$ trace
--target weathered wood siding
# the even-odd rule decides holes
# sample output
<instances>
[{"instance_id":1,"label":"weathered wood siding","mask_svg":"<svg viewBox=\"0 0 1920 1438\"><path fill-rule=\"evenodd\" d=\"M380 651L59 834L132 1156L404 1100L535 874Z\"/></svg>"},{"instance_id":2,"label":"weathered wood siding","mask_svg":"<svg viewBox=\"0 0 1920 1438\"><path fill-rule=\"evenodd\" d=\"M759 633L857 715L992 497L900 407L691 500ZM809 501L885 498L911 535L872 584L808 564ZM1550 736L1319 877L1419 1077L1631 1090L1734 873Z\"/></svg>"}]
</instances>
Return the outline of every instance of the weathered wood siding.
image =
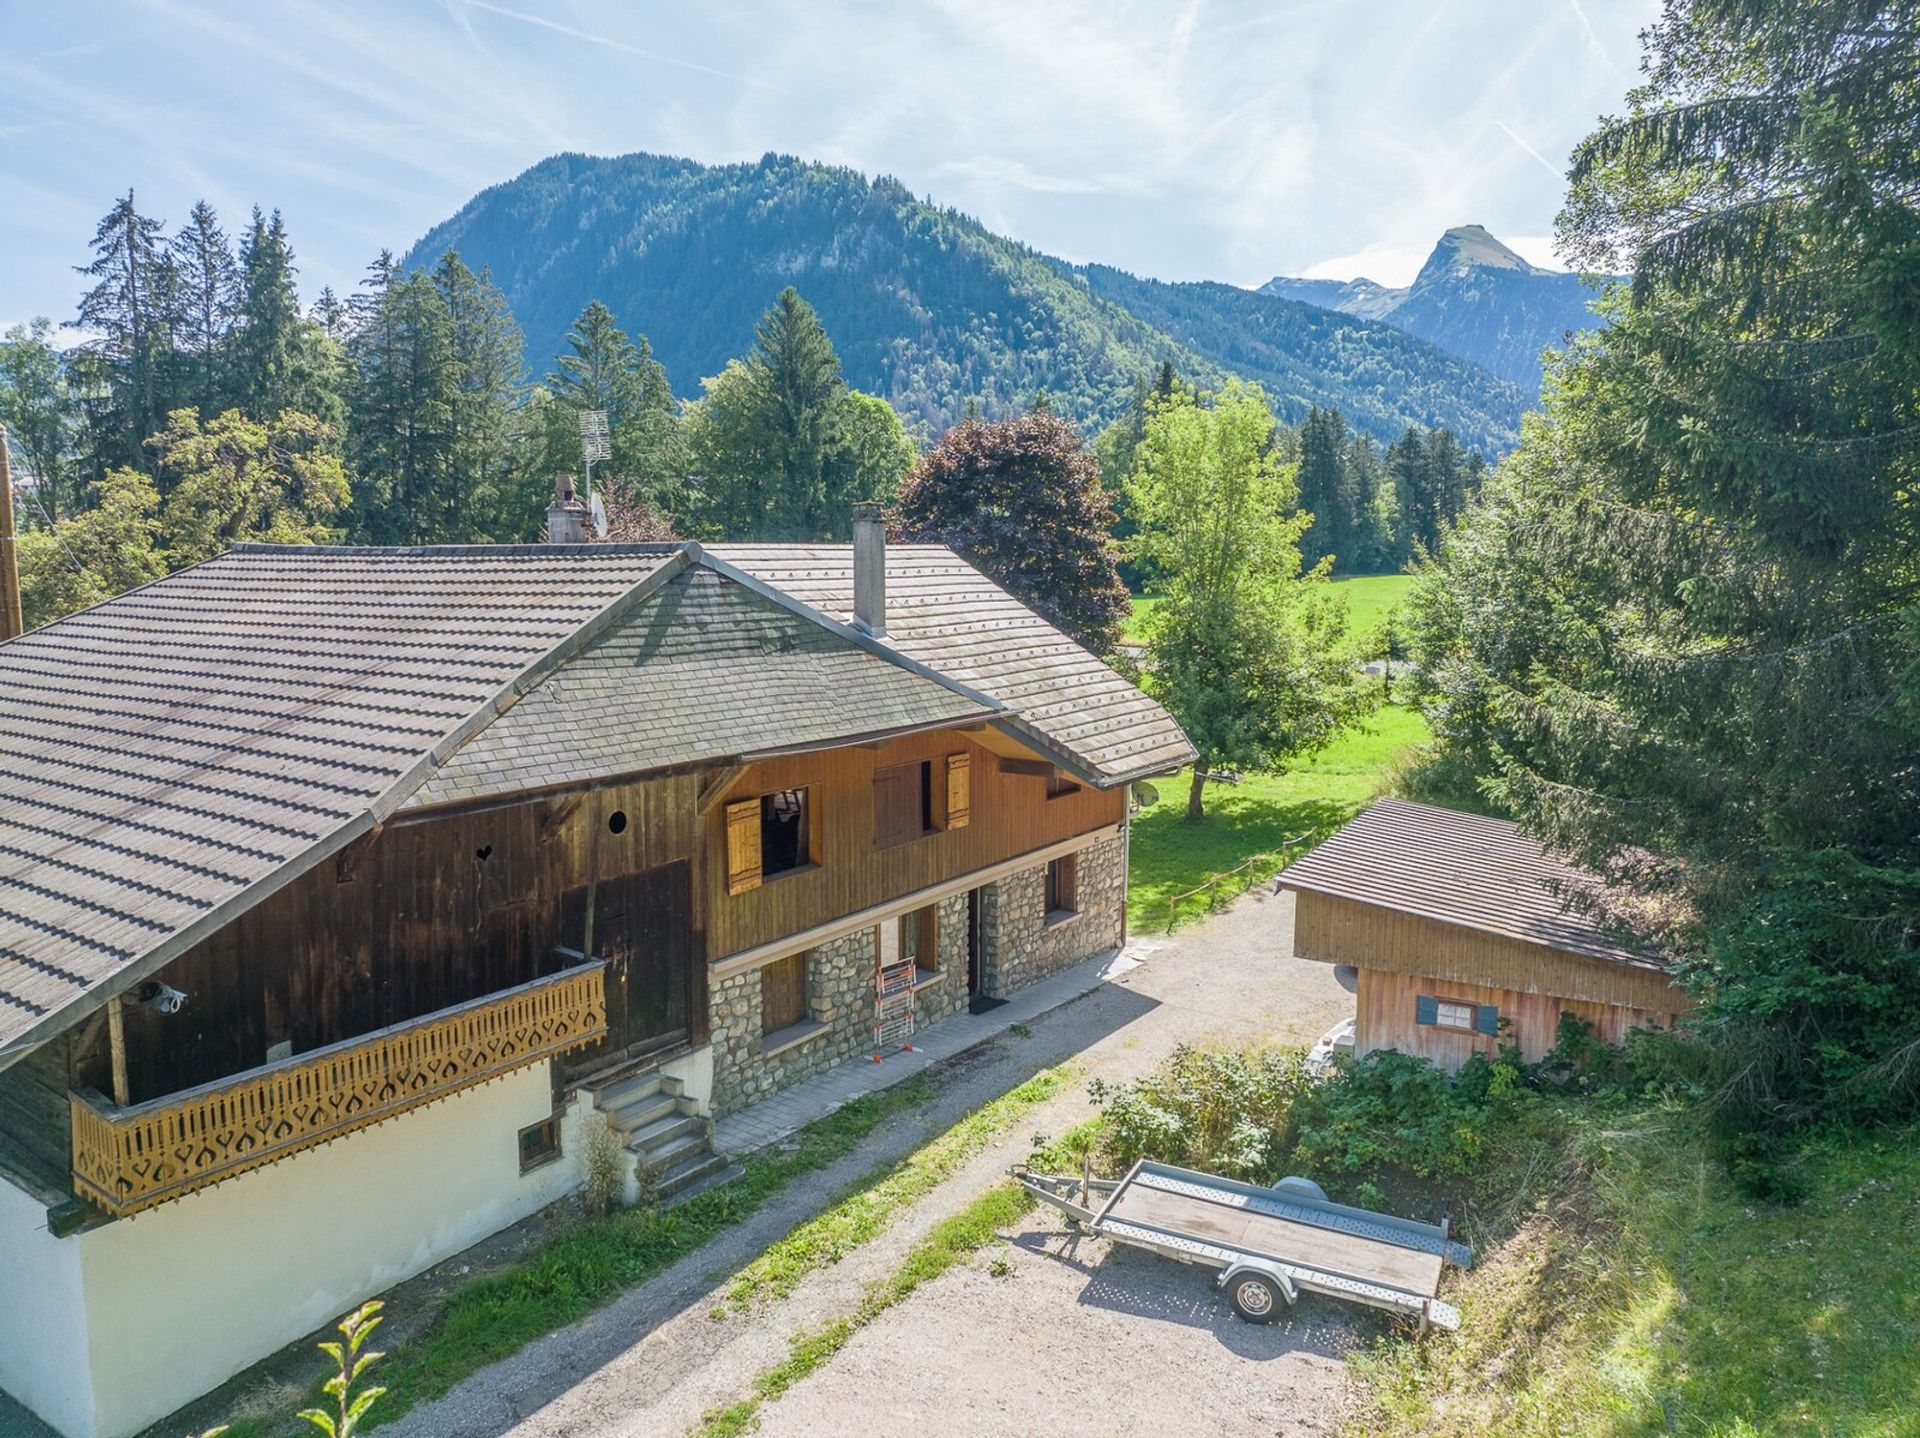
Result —
<instances>
[{"instance_id":1,"label":"weathered wood siding","mask_svg":"<svg viewBox=\"0 0 1920 1438\"><path fill-rule=\"evenodd\" d=\"M1677 1014L1673 1008L1659 1011L1559 997L1362 967L1357 978L1355 1056L1379 1049L1392 1049L1422 1057L1452 1073L1476 1051L1492 1057L1503 1044L1518 1044L1527 1062L1538 1062L1554 1046L1561 1014L1572 1013L1592 1024L1600 1038L1616 1045L1635 1027L1671 1028ZM1422 995L1480 1005L1497 1005L1502 1023L1497 1037L1416 1023L1416 1001Z\"/></svg>"},{"instance_id":2,"label":"weathered wood siding","mask_svg":"<svg viewBox=\"0 0 1920 1438\"><path fill-rule=\"evenodd\" d=\"M135 1102L258 1066L274 1044L290 1041L296 1054L480 997L553 971L555 947L578 947L582 892L595 872L603 884L686 860L693 940L679 947L678 962L689 965L689 1005L697 1030L705 1020L696 811L700 777L689 773L457 812L427 812L397 821L264 902L166 968L159 977L189 995L185 1008L169 1016L129 1004L126 1023L130 1093ZM75 1061L76 1081L110 1092L104 1034L96 1032ZM617 835L609 825L616 811L626 816ZM611 981L608 1006L620 1007Z\"/></svg>"},{"instance_id":3,"label":"weathered wood siding","mask_svg":"<svg viewBox=\"0 0 1920 1438\"><path fill-rule=\"evenodd\" d=\"M69 1035L62 1035L0 1072L0 1166L50 1198L66 1195L70 1182L71 1150L71 1120L69 1110Z\"/></svg>"},{"instance_id":4,"label":"weathered wood siding","mask_svg":"<svg viewBox=\"0 0 1920 1438\"><path fill-rule=\"evenodd\" d=\"M1387 972L1428 976L1509 991L1663 1012L1688 1008L1688 999L1658 971L1599 959L1321 894L1302 892L1296 895L1294 949L1302 957Z\"/></svg>"},{"instance_id":5,"label":"weathered wood siding","mask_svg":"<svg viewBox=\"0 0 1920 1438\"><path fill-rule=\"evenodd\" d=\"M808 788L815 848L811 868L767 879L756 888L729 896L726 872L726 802L714 804L704 823L710 862L706 882L709 955L717 959L1077 835L1124 820L1127 793L1083 788L1049 799L1045 776L1001 773L994 754L957 731L911 736L887 743L786 757L750 766L725 790L728 803L787 788ZM967 824L884 848L875 847L874 770L925 759L936 761L935 792L944 795L941 759L956 752L971 755Z\"/></svg>"}]
</instances>

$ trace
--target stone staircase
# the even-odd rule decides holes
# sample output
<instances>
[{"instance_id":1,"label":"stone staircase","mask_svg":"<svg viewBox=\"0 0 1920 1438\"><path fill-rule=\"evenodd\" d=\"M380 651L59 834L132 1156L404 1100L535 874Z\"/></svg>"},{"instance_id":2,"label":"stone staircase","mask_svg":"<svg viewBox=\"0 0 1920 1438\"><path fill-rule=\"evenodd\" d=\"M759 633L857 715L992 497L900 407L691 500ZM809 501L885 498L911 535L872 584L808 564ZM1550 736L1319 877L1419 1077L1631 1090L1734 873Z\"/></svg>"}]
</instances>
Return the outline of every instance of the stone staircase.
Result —
<instances>
[{"instance_id":1,"label":"stone staircase","mask_svg":"<svg viewBox=\"0 0 1920 1438\"><path fill-rule=\"evenodd\" d=\"M694 1101L685 1096L681 1081L652 1069L607 1083L595 1092L595 1105L624 1137L627 1149L634 1154L641 1191L663 1205L688 1196L725 1174L729 1166L726 1157L712 1149L713 1120L697 1113Z\"/></svg>"}]
</instances>

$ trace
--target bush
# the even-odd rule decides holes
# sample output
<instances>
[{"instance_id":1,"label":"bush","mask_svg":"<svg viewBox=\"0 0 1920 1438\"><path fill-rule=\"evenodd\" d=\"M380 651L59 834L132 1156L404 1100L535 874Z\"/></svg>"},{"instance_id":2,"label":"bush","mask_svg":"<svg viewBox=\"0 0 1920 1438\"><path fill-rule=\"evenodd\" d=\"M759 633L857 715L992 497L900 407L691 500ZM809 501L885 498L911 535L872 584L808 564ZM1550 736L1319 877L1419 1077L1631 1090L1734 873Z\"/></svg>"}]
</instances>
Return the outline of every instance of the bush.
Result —
<instances>
[{"instance_id":1,"label":"bush","mask_svg":"<svg viewBox=\"0 0 1920 1438\"><path fill-rule=\"evenodd\" d=\"M1295 1104L1308 1084L1299 1050L1262 1050L1249 1053L1205 1051L1181 1045L1153 1074L1120 1086L1093 1080L1089 1091L1104 1117L1095 1160L1106 1172L1121 1172L1143 1157L1252 1182L1271 1183L1280 1177L1292 1150Z\"/></svg>"}]
</instances>

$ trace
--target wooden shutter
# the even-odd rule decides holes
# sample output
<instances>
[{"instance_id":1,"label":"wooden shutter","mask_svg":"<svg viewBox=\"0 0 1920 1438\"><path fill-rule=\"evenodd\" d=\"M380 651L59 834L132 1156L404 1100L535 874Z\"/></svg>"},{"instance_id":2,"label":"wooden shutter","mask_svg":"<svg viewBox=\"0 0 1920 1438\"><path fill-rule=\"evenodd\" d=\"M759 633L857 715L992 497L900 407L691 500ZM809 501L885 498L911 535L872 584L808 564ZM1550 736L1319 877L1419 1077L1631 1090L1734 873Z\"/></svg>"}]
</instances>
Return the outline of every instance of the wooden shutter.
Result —
<instances>
[{"instance_id":1,"label":"wooden shutter","mask_svg":"<svg viewBox=\"0 0 1920 1438\"><path fill-rule=\"evenodd\" d=\"M1438 1000L1435 996L1421 995L1416 997L1416 1024L1426 1026L1436 1025L1438 1021Z\"/></svg>"},{"instance_id":2,"label":"wooden shutter","mask_svg":"<svg viewBox=\"0 0 1920 1438\"><path fill-rule=\"evenodd\" d=\"M727 878L729 896L737 895L759 887L762 880L760 817L761 804L758 797L726 805Z\"/></svg>"},{"instance_id":3,"label":"wooden shutter","mask_svg":"<svg viewBox=\"0 0 1920 1438\"><path fill-rule=\"evenodd\" d=\"M874 775L874 826L876 847L887 847L918 838L921 832L921 765L916 763L877 769Z\"/></svg>"},{"instance_id":4,"label":"wooden shutter","mask_svg":"<svg viewBox=\"0 0 1920 1438\"><path fill-rule=\"evenodd\" d=\"M970 798L971 754L963 752L946 756L946 829L956 829L966 827L970 819Z\"/></svg>"},{"instance_id":5,"label":"wooden shutter","mask_svg":"<svg viewBox=\"0 0 1920 1438\"><path fill-rule=\"evenodd\" d=\"M1499 1008L1495 1005L1477 1005L1475 1011L1475 1028L1478 1033L1489 1036L1498 1036Z\"/></svg>"}]
</instances>

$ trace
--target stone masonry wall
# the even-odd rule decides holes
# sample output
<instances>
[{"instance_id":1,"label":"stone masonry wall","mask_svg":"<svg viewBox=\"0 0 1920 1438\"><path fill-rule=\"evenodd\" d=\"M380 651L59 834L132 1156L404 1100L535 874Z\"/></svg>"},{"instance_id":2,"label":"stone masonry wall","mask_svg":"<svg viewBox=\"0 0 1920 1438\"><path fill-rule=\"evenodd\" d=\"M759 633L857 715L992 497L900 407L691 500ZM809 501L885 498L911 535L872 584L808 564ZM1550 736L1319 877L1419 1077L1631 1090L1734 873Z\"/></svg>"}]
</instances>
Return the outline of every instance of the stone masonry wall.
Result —
<instances>
[{"instance_id":1,"label":"stone masonry wall","mask_svg":"<svg viewBox=\"0 0 1920 1438\"><path fill-rule=\"evenodd\" d=\"M982 896L983 990L1000 998L1120 943L1125 897L1125 835L1121 835L1078 850L1076 913L1049 925L1045 911L1045 865L1021 871L988 886Z\"/></svg>"},{"instance_id":2,"label":"stone masonry wall","mask_svg":"<svg viewBox=\"0 0 1920 1438\"><path fill-rule=\"evenodd\" d=\"M733 1112L871 1051L874 971L874 930L864 929L811 949L807 967L809 1017L822 1027L798 1042L769 1055L763 1048L760 971L736 975L714 985L711 996L714 1061L712 1112L717 1116ZM923 1029L963 1011L967 1004L967 899L965 893L940 901L938 915L938 969L915 988L916 1025Z\"/></svg>"}]
</instances>

